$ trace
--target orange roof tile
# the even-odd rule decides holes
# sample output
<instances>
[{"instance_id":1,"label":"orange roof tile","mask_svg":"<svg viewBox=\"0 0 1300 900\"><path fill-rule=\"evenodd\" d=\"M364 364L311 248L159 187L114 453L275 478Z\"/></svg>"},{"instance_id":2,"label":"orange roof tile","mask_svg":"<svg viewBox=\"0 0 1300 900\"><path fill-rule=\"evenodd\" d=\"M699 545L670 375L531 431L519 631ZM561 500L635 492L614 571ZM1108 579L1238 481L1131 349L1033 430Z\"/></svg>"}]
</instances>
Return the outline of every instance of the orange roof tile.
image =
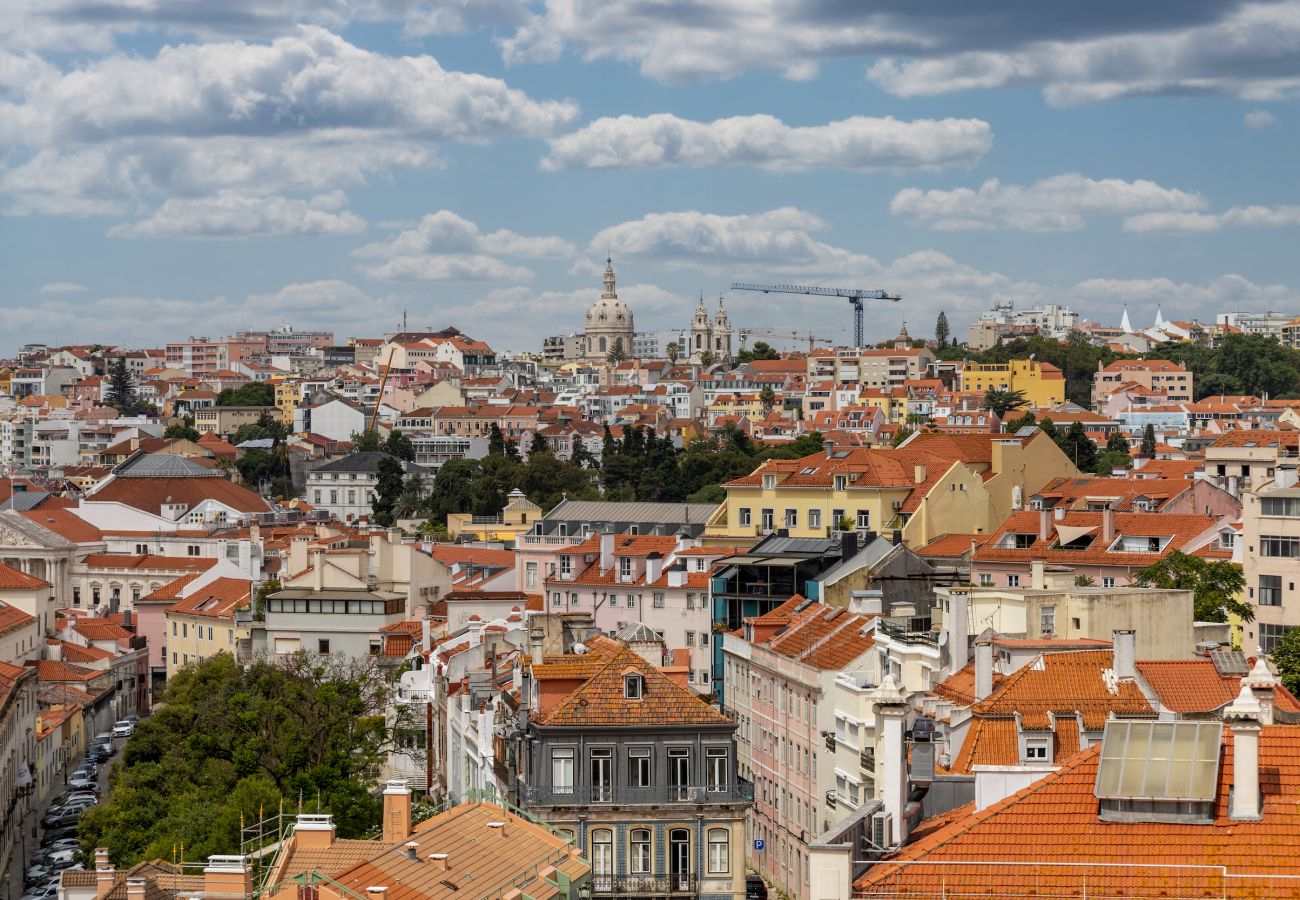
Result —
<instances>
[{"instance_id":1,"label":"orange roof tile","mask_svg":"<svg viewBox=\"0 0 1300 900\"><path fill-rule=\"evenodd\" d=\"M48 582L22 572L0 562L0 590L31 590L50 586Z\"/></svg>"}]
</instances>

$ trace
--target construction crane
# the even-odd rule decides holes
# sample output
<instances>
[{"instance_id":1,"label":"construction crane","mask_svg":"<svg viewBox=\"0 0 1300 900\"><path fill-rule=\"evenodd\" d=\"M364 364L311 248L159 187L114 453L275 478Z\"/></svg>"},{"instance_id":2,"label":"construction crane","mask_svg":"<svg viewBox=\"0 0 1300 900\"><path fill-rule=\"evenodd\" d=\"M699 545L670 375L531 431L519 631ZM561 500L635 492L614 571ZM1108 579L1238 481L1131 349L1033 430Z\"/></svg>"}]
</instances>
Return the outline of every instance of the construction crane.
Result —
<instances>
[{"instance_id":1,"label":"construction crane","mask_svg":"<svg viewBox=\"0 0 1300 900\"><path fill-rule=\"evenodd\" d=\"M838 297L847 298L854 308L854 334L855 346L859 348L864 347L863 328L863 300L867 299L888 300L894 302L900 301L902 297L880 290L867 290L794 285L772 285L737 282L732 282L731 289L763 292Z\"/></svg>"},{"instance_id":2,"label":"construction crane","mask_svg":"<svg viewBox=\"0 0 1300 900\"><path fill-rule=\"evenodd\" d=\"M808 353L812 353L816 343L832 345L836 342L832 339L816 336L810 331L805 332L793 329L787 330L765 327L738 329L740 349L745 351L747 339L751 336L758 336L788 339L798 342L806 339L808 343Z\"/></svg>"}]
</instances>

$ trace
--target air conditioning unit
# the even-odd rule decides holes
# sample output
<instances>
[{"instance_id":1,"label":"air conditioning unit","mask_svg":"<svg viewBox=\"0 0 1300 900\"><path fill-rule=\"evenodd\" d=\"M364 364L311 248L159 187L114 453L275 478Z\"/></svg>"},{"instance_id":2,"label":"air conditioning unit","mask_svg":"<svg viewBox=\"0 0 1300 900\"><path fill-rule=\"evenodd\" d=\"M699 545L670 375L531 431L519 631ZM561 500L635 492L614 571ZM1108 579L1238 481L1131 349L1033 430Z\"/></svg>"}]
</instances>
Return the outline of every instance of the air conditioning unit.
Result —
<instances>
[{"instance_id":1,"label":"air conditioning unit","mask_svg":"<svg viewBox=\"0 0 1300 900\"><path fill-rule=\"evenodd\" d=\"M892 507L895 511L900 510L904 502L900 500L896 500L892 502Z\"/></svg>"},{"instance_id":2,"label":"air conditioning unit","mask_svg":"<svg viewBox=\"0 0 1300 900\"><path fill-rule=\"evenodd\" d=\"M884 850L890 847L892 842L892 815L888 812L882 810L871 814L871 839L875 849Z\"/></svg>"}]
</instances>

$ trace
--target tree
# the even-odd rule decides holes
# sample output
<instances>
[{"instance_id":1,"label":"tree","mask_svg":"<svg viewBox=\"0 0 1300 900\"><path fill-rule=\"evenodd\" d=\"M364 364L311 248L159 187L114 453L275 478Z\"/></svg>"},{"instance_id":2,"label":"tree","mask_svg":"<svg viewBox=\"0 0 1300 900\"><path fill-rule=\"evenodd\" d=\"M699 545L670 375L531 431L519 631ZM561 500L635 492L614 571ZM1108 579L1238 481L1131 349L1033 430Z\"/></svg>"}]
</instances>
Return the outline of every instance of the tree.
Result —
<instances>
[{"instance_id":1,"label":"tree","mask_svg":"<svg viewBox=\"0 0 1300 900\"><path fill-rule=\"evenodd\" d=\"M1005 421L1003 426L1005 432L1013 434L1026 427L1032 427L1037 424L1035 416L1032 412L1025 412L1022 416Z\"/></svg>"},{"instance_id":2,"label":"tree","mask_svg":"<svg viewBox=\"0 0 1300 900\"><path fill-rule=\"evenodd\" d=\"M251 381L237 388L228 388L221 391L217 397L217 406L265 406L269 407L275 405L274 385L264 382Z\"/></svg>"},{"instance_id":3,"label":"tree","mask_svg":"<svg viewBox=\"0 0 1300 900\"><path fill-rule=\"evenodd\" d=\"M239 854L241 816L250 822L284 804L290 810L302 799L303 812L331 812L340 837L361 838L380 822L382 806L377 790L384 763L398 733L414 724L403 711L396 722L384 720L395 687L374 659L299 654L277 663L263 657L242 668L228 652L198 663L187 665L171 677L156 713L141 721L125 746L102 803L86 812L78 826L83 848L106 847L115 863L124 868L146 859L171 858L173 846L183 842L188 858L204 859L213 854Z\"/></svg>"},{"instance_id":4,"label":"tree","mask_svg":"<svg viewBox=\"0 0 1300 900\"><path fill-rule=\"evenodd\" d=\"M396 458L410 462L415 461L415 448L409 437L403 432L393 429L389 434L383 446L383 450Z\"/></svg>"},{"instance_id":5,"label":"tree","mask_svg":"<svg viewBox=\"0 0 1300 900\"><path fill-rule=\"evenodd\" d=\"M627 359L628 354L626 349L623 344L622 338L616 338L607 354L607 360L609 364L615 366Z\"/></svg>"},{"instance_id":6,"label":"tree","mask_svg":"<svg viewBox=\"0 0 1300 900\"><path fill-rule=\"evenodd\" d=\"M1024 392L1019 390L1006 390L990 388L985 392L984 405L1001 419L1005 419L1007 412L1026 406L1026 398Z\"/></svg>"},{"instance_id":7,"label":"tree","mask_svg":"<svg viewBox=\"0 0 1300 900\"><path fill-rule=\"evenodd\" d=\"M1253 606L1240 599L1245 587L1245 580L1241 566L1228 560L1208 560L1175 550L1167 554L1164 559L1138 572L1134 578L1137 586L1191 590L1194 595L1194 613L1196 621L1225 622L1229 614L1235 615L1247 622L1254 621Z\"/></svg>"},{"instance_id":8,"label":"tree","mask_svg":"<svg viewBox=\"0 0 1300 900\"><path fill-rule=\"evenodd\" d=\"M404 469L400 460L385 454L379 461L377 467L377 481L375 497L372 501L373 520L375 524L385 527L391 526L395 519L394 514L398 499L404 488L403 475Z\"/></svg>"},{"instance_id":9,"label":"tree","mask_svg":"<svg viewBox=\"0 0 1300 900\"><path fill-rule=\"evenodd\" d=\"M895 435L891 442L891 446L898 447L910 437L914 433L913 429L905 427L901 427Z\"/></svg>"},{"instance_id":10,"label":"tree","mask_svg":"<svg viewBox=\"0 0 1300 900\"><path fill-rule=\"evenodd\" d=\"M540 431L535 431L529 449L529 459L531 460L534 454L541 453L550 453L550 448L544 436L540 434Z\"/></svg>"},{"instance_id":11,"label":"tree","mask_svg":"<svg viewBox=\"0 0 1300 900\"><path fill-rule=\"evenodd\" d=\"M478 473L479 461L470 459L450 460L439 467L428 496L424 498L421 508L428 521L434 525L445 527L448 513L469 513L473 505L472 485Z\"/></svg>"},{"instance_id":12,"label":"tree","mask_svg":"<svg viewBox=\"0 0 1300 900\"><path fill-rule=\"evenodd\" d=\"M198 441L202 435L193 427L193 417L185 416L178 422L174 422L165 429L163 437L167 439L176 439Z\"/></svg>"},{"instance_id":13,"label":"tree","mask_svg":"<svg viewBox=\"0 0 1300 900\"><path fill-rule=\"evenodd\" d=\"M935 341L938 346L942 347L946 345L950 336L950 328L946 312L941 310L938 315L935 327Z\"/></svg>"},{"instance_id":14,"label":"tree","mask_svg":"<svg viewBox=\"0 0 1300 900\"><path fill-rule=\"evenodd\" d=\"M423 506L423 498L425 493L423 477L419 474L413 474L405 480L395 503L393 511L394 519L412 519L420 516Z\"/></svg>"},{"instance_id":15,"label":"tree","mask_svg":"<svg viewBox=\"0 0 1300 900\"><path fill-rule=\"evenodd\" d=\"M1058 442L1066 456L1071 459L1080 471L1090 472L1095 470L1098 462L1098 451L1096 445L1087 435L1085 430L1080 422L1075 421Z\"/></svg>"},{"instance_id":16,"label":"tree","mask_svg":"<svg viewBox=\"0 0 1300 900\"><path fill-rule=\"evenodd\" d=\"M704 350L700 355L700 364L705 367L711 366L715 360L713 353L708 350Z\"/></svg>"},{"instance_id":17,"label":"tree","mask_svg":"<svg viewBox=\"0 0 1300 900\"><path fill-rule=\"evenodd\" d=\"M666 356L671 366L672 365L676 365L680 354L680 345L674 341L668 343L666 346Z\"/></svg>"},{"instance_id":18,"label":"tree","mask_svg":"<svg viewBox=\"0 0 1300 900\"><path fill-rule=\"evenodd\" d=\"M1086 575L1077 575L1074 580L1074 585L1077 587L1091 587L1095 586L1095 580Z\"/></svg>"},{"instance_id":19,"label":"tree","mask_svg":"<svg viewBox=\"0 0 1300 900\"><path fill-rule=\"evenodd\" d=\"M765 415L770 414L776 403L776 394L770 385L766 385L760 390L759 398L763 411Z\"/></svg>"},{"instance_id":20,"label":"tree","mask_svg":"<svg viewBox=\"0 0 1300 900\"><path fill-rule=\"evenodd\" d=\"M288 437L289 431L287 426L277 417L264 410L255 422L242 425L237 429L231 437L231 442L236 446L251 440L282 440Z\"/></svg>"},{"instance_id":21,"label":"tree","mask_svg":"<svg viewBox=\"0 0 1300 900\"><path fill-rule=\"evenodd\" d=\"M756 360L774 360L782 358L780 353L766 342L756 341L751 349L749 348L740 351L736 356L735 361L739 364L747 363Z\"/></svg>"},{"instance_id":22,"label":"tree","mask_svg":"<svg viewBox=\"0 0 1300 900\"><path fill-rule=\"evenodd\" d=\"M1140 448L1140 453L1145 456L1154 456L1157 451L1157 441L1153 425L1149 422L1144 428Z\"/></svg>"},{"instance_id":23,"label":"tree","mask_svg":"<svg viewBox=\"0 0 1300 900\"><path fill-rule=\"evenodd\" d=\"M134 380L128 368L124 357L118 357L109 365L109 378L110 382L106 397L106 403L125 415L131 414L137 404L137 398Z\"/></svg>"},{"instance_id":24,"label":"tree","mask_svg":"<svg viewBox=\"0 0 1300 900\"><path fill-rule=\"evenodd\" d=\"M520 461L517 442L507 439L497 423L492 422L489 429L489 441L488 456L502 456L516 462Z\"/></svg>"},{"instance_id":25,"label":"tree","mask_svg":"<svg viewBox=\"0 0 1300 900\"><path fill-rule=\"evenodd\" d=\"M1109 476L1115 469L1127 469L1132 463L1128 441L1120 432L1113 432L1108 437L1105 449L1098 454L1093 470L1096 475Z\"/></svg>"},{"instance_id":26,"label":"tree","mask_svg":"<svg viewBox=\"0 0 1300 900\"><path fill-rule=\"evenodd\" d=\"M381 439L377 430L368 430L361 432L351 432L351 443L354 452L380 452L383 448Z\"/></svg>"},{"instance_id":27,"label":"tree","mask_svg":"<svg viewBox=\"0 0 1300 900\"><path fill-rule=\"evenodd\" d=\"M1269 654L1269 658L1277 668L1280 679L1284 687L1293 694L1300 690L1300 628L1293 627L1286 630L1278 640Z\"/></svg>"}]
</instances>

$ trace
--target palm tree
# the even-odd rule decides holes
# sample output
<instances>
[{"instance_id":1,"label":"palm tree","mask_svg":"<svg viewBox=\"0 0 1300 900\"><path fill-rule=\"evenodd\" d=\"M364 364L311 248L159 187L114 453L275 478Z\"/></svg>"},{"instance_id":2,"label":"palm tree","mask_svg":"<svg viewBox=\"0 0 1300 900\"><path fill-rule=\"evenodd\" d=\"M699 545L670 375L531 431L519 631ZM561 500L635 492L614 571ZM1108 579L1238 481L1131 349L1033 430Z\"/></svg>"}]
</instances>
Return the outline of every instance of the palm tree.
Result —
<instances>
[{"instance_id":1,"label":"palm tree","mask_svg":"<svg viewBox=\"0 0 1300 900\"><path fill-rule=\"evenodd\" d=\"M680 355L680 347L678 343L674 341L668 343L666 347L666 356L671 365L675 365Z\"/></svg>"}]
</instances>

